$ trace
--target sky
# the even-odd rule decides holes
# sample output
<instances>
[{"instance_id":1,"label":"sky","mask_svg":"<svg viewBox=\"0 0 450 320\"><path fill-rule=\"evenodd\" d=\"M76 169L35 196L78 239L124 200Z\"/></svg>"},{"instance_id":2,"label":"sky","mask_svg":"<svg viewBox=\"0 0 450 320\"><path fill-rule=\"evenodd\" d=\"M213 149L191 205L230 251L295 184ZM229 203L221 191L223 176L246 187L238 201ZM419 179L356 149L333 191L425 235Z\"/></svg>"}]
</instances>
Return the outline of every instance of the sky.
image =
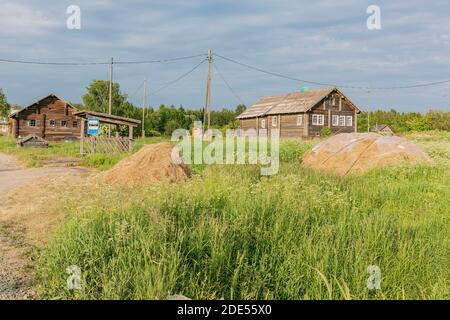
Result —
<instances>
[{"instance_id":1,"label":"sky","mask_svg":"<svg viewBox=\"0 0 450 320\"><path fill-rule=\"evenodd\" d=\"M435 86L406 89L384 90L346 88L352 86L375 87L405 86L450 79L450 0L422 0L394 1L334 0L312 1L276 0L205 1L201 0L140 0L130 1L90 0L52 1L48 0L8 1L0 0L0 59L63 62L106 62L111 56L116 61L158 60L206 54L209 47L216 54L259 68L296 78L340 86L343 92L363 110L390 109L406 112L425 112L431 108L450 110L450 82ZM163 104L199 109L204 106L207 71L207 64L203 63L186 77L158 91L162 87L189 71L202 60L204 56L164 63L114 66L114 79L129 96L129 100L138 106L142 105L144 77L149 81L149 104L154 107ZM6 94L9 102L27 106L51 92L72 103L81 102L87 86L94 79L109 79L108 65L67 66L16 64L0 62L0 86ZM297 91L303 86L313 89L319 86L272 76L234 64L217 56L213 56L211 95L213 109L232 108L241 103L251 106L259 97ZM366 11L369 5L378 5L381 15L381 30L368 30L366 22L370 15ZM67 29L66 20L71 16L65 12L70 5L78 5L81 11L81 29Z\"/></svg>"}]
</instances>

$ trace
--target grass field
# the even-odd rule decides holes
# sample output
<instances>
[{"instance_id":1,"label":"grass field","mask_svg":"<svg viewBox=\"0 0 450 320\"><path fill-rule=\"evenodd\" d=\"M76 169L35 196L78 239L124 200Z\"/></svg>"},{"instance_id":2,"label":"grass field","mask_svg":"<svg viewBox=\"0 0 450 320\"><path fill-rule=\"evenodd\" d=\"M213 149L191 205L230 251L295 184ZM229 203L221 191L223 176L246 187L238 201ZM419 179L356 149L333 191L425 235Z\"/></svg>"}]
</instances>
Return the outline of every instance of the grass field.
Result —
<instances>
[{"instance_id":1,"label":"grass field","mask_svg":"<svg viewBox=\"0 0 450 320\"><path fill-rule=\"evenodd\" d=\"M33 167L41 167L46 160L68 157L73 158L79 158L79 165L92 168L96 168L102 170L106 170L110 168L129 154L94 154L81 157L79 153L80 150L79 141L71 141L56 143L50 143L49 148L21 148L17 147L15 140L5 137L0 136L0 152L17 156L19 160L23 162L26 166ZM133 146L133 152L135 152L141 148L144 144L155 143L165 140L164 138L154 137L155 138L137 139L135 140Z\"/></svg>"},{"instance_id":2,"label":"grass field","mask_svg":"<svg viewBox=\"0 0 450 320\"><path fill-rule=\"evenodd\" d=\"M450 165L450 133L427 133L408 137L419 144L436 159L436 164L424 167L378 169L361 176L342 178L322 174L300 167L298 157L312 145L297 141L288 141L281 146L282 162L279 174L272 177L261 177L256 166L212 166L199 171L189 183L173 185L166 184L143 189L99 188L95 190L73 190L88 194L86 203L81 204L66 198L61 206L67 212L65 221L41 253L38 263L38 287L42 298L74 299L163 299L169 294L180 294L200 299L449 299L449 269ZM66 288L66 267L78 265L82 272L82 289L73 291ZM369 265L377 265L381 270L381 290L368 290L367 285Z\"/></svg>"},{"instance_id":3,"label":"grass field","mask_svg":"<svg viewBox=\"0 0 450 320\"><path fill-rule=\"evenodd\" d=\"M97 299L151 299L164 298L169 294L181 294L200 299L267 299L449 299L449 232L448 227L450 207L450 134L442 131L407 135L435 159L434 166L375 170L362 176L343 179L314 172L300 167L298 159L313 143L291 140L281 143L281 172L275 177L260 177L258 166L221 166L201 167L189 183L181 185L163 185L145 189L99 188L92 192L79 187L72 192L85 193L90 200L80 205L68 195L58 204L66 214L64 222L40 255L38 266L38 287L42 298ZM78 145L74 143L55 144L48 149L18 149L12 140L0 139L0 151L16 155L29 166L40 166L44 160L54 157L77 157ZM83 283L82 290L68 291L65 286L68 275L65 268L75 264L82 269ZM81 160L84 165L104 169L111 167L124 156L97 155ZM378 265L382 273L381 290L368 290L366 285L369 265ZM135 151L145 144L158 140L135 141Z\"/></svg>"}]
</instances>

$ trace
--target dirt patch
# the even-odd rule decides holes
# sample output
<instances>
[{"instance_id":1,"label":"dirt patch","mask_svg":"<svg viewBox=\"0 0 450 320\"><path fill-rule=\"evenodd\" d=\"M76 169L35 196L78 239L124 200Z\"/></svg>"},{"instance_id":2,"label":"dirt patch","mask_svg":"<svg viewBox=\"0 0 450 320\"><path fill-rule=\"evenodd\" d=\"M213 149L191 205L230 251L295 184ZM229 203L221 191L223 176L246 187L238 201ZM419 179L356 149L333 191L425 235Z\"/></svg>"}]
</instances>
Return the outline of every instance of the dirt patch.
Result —
<instances>
[{"instance_id":1,"label":"dirt patch","mask_svg":"<svg viewBox=\"0 0 450 320\"><path fill-rule=\"evenodd\" d=\"M5 155L0 153L0 299L31 299L35 297L31 284L33 277L33 266L32 259L36 249L44 244L60 221L64 218L65 214L64 206L69 204L61 199L73 194L77 183L84 184L86 179L81 176L89 172L82 168L53 167L45 168L26 168L12 156Z\"/></svg>"},{"instance_id":2,"label":"dirt patch","mask_svg":"<svg viewBox=\"0 0 450 320\"><path fill-rule=\"evenodd\" d=\"M365 134L351 133L349 134L340 134L332 137L320 143L304 155L303 162L305 166L324 171L330 171L342 176L349 174L360 174L377 167L405 165L413 165L431 162L431 158L413 143L402 138L394 136L383 136L373 133Z\"/></svg>"},{"instance_id":3,"label":"dirt patch","mask_svg":"<svg viewBox=\"0 0 450 320\"><path fill-rule=\"evenodd\" d=\"M172 151L180 161L179 152L174 145L166 143L159 143L145 146L137 153L121 161L115 166L111 170L101 173L97 177L100 182L114 185L133 186L149 186L161 182L179 182L187 180L191 175L190 169L181 161L179 165L172 162Z\"/></svg>"}]
</instances>

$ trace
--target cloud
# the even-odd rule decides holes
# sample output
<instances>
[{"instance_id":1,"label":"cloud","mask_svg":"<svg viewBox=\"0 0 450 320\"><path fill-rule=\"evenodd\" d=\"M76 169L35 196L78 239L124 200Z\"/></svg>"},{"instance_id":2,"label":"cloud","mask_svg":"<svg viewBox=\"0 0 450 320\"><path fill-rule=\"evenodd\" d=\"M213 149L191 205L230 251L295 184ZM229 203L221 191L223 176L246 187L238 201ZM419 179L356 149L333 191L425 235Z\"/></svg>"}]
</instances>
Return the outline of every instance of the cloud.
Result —
<instances>
[{"instance_id":1,"label":"cloud","mask_svg":"<svg viewBox=\"0 0 450 320\"><path fill-rule=\"evenodd\" d=\"M9 37L43 34L50 29L54 28L59 24L56 20L44 12L22 4L11 2L1 1L0 4L1 9L0 12L0 35Z\"/></svg>"},{"instance_id":2,"label":"cloud","mask_svg":"<svg viewBox=\"0 0 450 320\"><path fill-rule=\"evenodd\" d=\"M366 29L366 9L370 2L352 0L307 2L292 0L205 1L201 0L185 1L140 0L132 1L76 1L82 11L82 30L69 30L65 27L67 3L50 1L1 1L0 32L2 39L0 58L16 58L36 60L81 61L105 61L112 56L117 60L148 60L206 53L207 49L252 65L300 78L329 83L383 86L411 84L448 79L450 36L450 19L447 15L450 5L447 1L412 0L407 2L376 1L381 8L382 31L371 31ZM91 79L107 79L108 70L102 66L69 68L20 66L0 64L0 87L4 87L10 101L25 104L52 90L71 101L78 101ZM298 89L302 84L265 75L232 64L217 58L216 63L228 81L248 105L261 96ZM160 65L116 66L114 76L125 91L134 92L145 76L153 89L174 79L198 63L195 59ZM348 91L360 106L377 104L407 110L425 110L430 104L443 107L448 106L447 100L435 92L444 91L445 87L431 89L413 90L385 94L375 93L369 98L365 92ZM186 79L150 98L153 105L164 103L196 107L202 106L204 99L205 65ZM213 103L215 107L233 106L239 102L217 75L213 75ZM138 95L131 100L138 105L141 99Z\"/></svg>"}]
</instances>

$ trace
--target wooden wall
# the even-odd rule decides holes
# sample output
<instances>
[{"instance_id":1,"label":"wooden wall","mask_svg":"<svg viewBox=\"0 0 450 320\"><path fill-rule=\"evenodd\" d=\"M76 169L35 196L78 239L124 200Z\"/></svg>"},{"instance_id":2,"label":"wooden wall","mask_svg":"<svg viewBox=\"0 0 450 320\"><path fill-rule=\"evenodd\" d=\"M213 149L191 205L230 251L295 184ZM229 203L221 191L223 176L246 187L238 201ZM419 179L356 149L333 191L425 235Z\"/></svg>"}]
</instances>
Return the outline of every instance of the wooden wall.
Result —
<instances>
[{"instance_id":1,"label":"wooden wall","mask_svg":"<svg viewBox=\"0 0 450 320\"><path fill-rule=\"evenodd\" d=\"M355 111L350 102L346 99L342 99L340 107L338 102L336 105L330 105L324 101L320 103L316 106L311 109L309 113L309 136L313 137L316 136L320 136L321 129L325 127L330 127L333 133L348 133L355 132ZM352 116L352 126L332 126L332 115L345 116ZM312 125L312 114L320 114L324 115L324 125L322 126Z\"/></svg>"},{"instance_id":2,"label":"wooden wall","mask_svg":"<svg viewBox=\"0 0 450 320\"><path fill-rule=\"evenodd\" d=\"M77 117L73 115L77 110L71 107L61 100L53 97L48 97L48 98L35 105L28 108L18 113L16 123L13 122L12 132L16 132L17 137L25 137L31 134L35 134L49 141L58 141L70 139L80 139L80 121ZM36 126L34 127L30 126L29 123L32 119L36 121ZM66 121L68 127L61 127L62 121ZM55 126L50 126L51 120L55 120ZM73 121L77 121L77 127L73 126Z\"/></svg>"},{"instance_id":3,"label":"wooden wall","mask_svg":"<svg viewBox=\"0 0 450 320\"><path fill-rule=\"evenodd\" d=\"M272 129L278 128L280 131L280 137L285 138L312 137L320 136L321 130L325 127L329 127L334 134L343 133L350 133L356 131L357 117L354 107L346 97L339 95L336 91L334 103L332 103L330 99L325 99L319 103L306 113L288 114L276 115L278 119L277 127L272 125L272 120L275 115L271 115L257 118L243 119L240 120L240 125L241 129L247 130L251 128L256 129L257 125L260 131L261 129L261 122L264 118L266 121L267 135L271 134ZM333 126L332 121L332 115L345 116L352 116L352 126ZM312 118L313 114L319 114L324 115L324 121L323 125L312 125ZM304 114L303 123L300 125L297 124L297 116L300 114Z\"/></svg>"}]
</instances>

